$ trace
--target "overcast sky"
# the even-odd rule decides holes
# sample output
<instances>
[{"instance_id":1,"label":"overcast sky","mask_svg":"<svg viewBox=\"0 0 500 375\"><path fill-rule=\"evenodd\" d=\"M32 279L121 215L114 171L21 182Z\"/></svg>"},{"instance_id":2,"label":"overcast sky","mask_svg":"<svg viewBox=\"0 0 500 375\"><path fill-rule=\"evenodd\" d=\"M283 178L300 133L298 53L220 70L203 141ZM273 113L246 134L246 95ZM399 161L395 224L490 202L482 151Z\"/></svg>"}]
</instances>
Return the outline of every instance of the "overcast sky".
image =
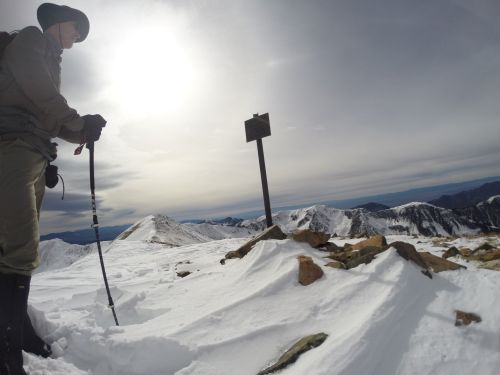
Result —
<instances>
[{"instance_id":1,"label":"overcast sky","mask_svg":"<svg viewBox=\"0 0 500 375\"><path fill-rule=\"evenodd\" d=\"M262 197L256 145L245 141L244 121L256 113L270 112L272 136L263 139L272 205L276 207L405 190L412 188L500 175L500 1L496 0L205 0L149 1L127 0L84 0L64 3L86 12L92 25L86 41L63 53L63 93L71 106L81 113L100 113L109 121L96 148L96 184L100 222L104 226L129 223L155 212L179 218L216 217L262 208ZM87 228L89 221L88 153L73 157L74 146L61 141L57 163L66 183L67 198L60 200L61 185L48 192L42 220L42 233ZM42 1L0 0L0 23L3 29L12 30L36 24L36 9Z\"/></svg>"}]
</instances>

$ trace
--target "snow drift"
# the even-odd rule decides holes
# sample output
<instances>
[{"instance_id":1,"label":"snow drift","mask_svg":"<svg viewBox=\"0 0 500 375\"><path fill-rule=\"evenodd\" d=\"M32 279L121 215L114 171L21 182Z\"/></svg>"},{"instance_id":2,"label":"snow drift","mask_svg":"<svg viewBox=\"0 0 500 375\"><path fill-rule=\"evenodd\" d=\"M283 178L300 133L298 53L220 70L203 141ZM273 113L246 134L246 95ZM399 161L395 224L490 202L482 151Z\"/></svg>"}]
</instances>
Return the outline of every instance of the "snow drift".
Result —
<instances>
[{"instance_id":1,"label":"snow drift","mask_svg":"<svg viewBox=\"0 0 500 375\"><path fill-rule=\"evenodd\" d=\"M83 257L67 267L34 275L30 303L35 326L51 344L58 358L45 360L26 354L26 362L31 374L168 375L253 375L268 366L299 338L316 332L325 332L330 336L321 346L305 354L293 365L279 373L284 375L433 374L450 375L495 374L500 365L500 311L495 305L500 297L500 273L476 268L473 264L467 264L468 269L435 274L432 280L422 275L419 268L399 256L391 249L378 255L371 263L348 270L331 269L324 266L324 253L292 240L259 242L243 259L227 260L225 266L218 263L224 254L241 246L246 239L227 239L172 248L160 243L144 241L115 241L104 251L120 326L115 328L103 288L98 259L91 256ZM297 255L310 256L325 272L321 279L306 287L299 284L297 278ZM444 249L428 238L392 236L387 241L405 240L422 250L440 255ZM484 320L480 324L459 328L454 326L455 309L478 312ZM448 244L474 248L487 238L468 239L462 238ZM176 276L179 270L191 271L185 279ZM490 242L500 245L499 240L491 237Z\"/></svg>"}]
</instances>

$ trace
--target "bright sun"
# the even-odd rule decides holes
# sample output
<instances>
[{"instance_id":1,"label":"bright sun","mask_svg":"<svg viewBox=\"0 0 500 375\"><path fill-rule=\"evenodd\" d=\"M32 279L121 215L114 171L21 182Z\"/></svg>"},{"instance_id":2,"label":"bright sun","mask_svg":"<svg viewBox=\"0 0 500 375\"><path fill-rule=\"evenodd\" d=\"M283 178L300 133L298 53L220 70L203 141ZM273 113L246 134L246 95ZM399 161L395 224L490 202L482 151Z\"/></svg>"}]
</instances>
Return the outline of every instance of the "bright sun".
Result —
<instances>
[{"instance_id":1,"label":"bright sun","mask_svg":"<svg viewBox=\"0 0 500 375\"><path fill-rule=\"evenodd\" d=\"M194 91L195 75L194 60L186 46L182 44L172 30L160 26L136 30L131 34L123 37L122 40L110 54L108 77L110 78L108 95L112 97L114 101L118 101L120 106L128 112L135 112L150 115L163 114L181 109L189 99L189 95Z\"/></svg>"}]
</instances>

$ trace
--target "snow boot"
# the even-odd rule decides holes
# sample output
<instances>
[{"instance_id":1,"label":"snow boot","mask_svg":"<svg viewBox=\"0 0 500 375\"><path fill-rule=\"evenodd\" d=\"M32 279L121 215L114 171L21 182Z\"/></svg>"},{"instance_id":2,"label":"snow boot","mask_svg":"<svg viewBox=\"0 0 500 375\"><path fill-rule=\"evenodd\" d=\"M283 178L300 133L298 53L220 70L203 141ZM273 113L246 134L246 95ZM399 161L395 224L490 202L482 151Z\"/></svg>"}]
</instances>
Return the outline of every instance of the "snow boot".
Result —
<instances>
[{"instance_id":1,"label":"snow boot","mask_svg":"<svg viewBox=\"0 0 500 375\"><path fill-rule=\"evenodd\" d=\"M28 314L26 314L24 319L23 336L23 344L22 349L27 352L40 356L44 358L48 358L52 353L50 345L43 341L37 334L34 329Z\"/></svg>"},{"instance_id":2,"label":"snow boot","mask_svg":"<svg viewBox=\"0 0 500 375\"><path fill-rule=\"evenodd\" d=\"M17 274L0 274L0 299L2 303L0 310L0 375L27 375L23 368L23 357L22 355L24 319L27 314L27 302L31 277Z\"/></svg>"}]
</instances>

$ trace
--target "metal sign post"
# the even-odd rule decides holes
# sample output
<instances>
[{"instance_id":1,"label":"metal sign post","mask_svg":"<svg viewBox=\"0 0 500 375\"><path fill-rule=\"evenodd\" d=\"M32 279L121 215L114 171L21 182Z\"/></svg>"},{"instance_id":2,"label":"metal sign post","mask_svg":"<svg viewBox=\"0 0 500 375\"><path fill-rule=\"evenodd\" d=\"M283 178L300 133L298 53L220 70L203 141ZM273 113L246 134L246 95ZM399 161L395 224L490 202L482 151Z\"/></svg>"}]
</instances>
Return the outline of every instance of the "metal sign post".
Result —
<instances>
[{"instance_id":1,"label":"metal sign post","mask_svg":"<svg viewBox=\"0 0 500 375\"><path fill-rule=\"evenodd\" d=\"M272 218L270 201L268 188L267 175L266 171L262 139L263 138L271 135L270 127L269 114L267 113L262 115L254 114L252 119L245 121L246 141L249 142L256 140L259 160L265 209L267 227L271 227L273 225Z\"/></svg>"}]
</instances>

